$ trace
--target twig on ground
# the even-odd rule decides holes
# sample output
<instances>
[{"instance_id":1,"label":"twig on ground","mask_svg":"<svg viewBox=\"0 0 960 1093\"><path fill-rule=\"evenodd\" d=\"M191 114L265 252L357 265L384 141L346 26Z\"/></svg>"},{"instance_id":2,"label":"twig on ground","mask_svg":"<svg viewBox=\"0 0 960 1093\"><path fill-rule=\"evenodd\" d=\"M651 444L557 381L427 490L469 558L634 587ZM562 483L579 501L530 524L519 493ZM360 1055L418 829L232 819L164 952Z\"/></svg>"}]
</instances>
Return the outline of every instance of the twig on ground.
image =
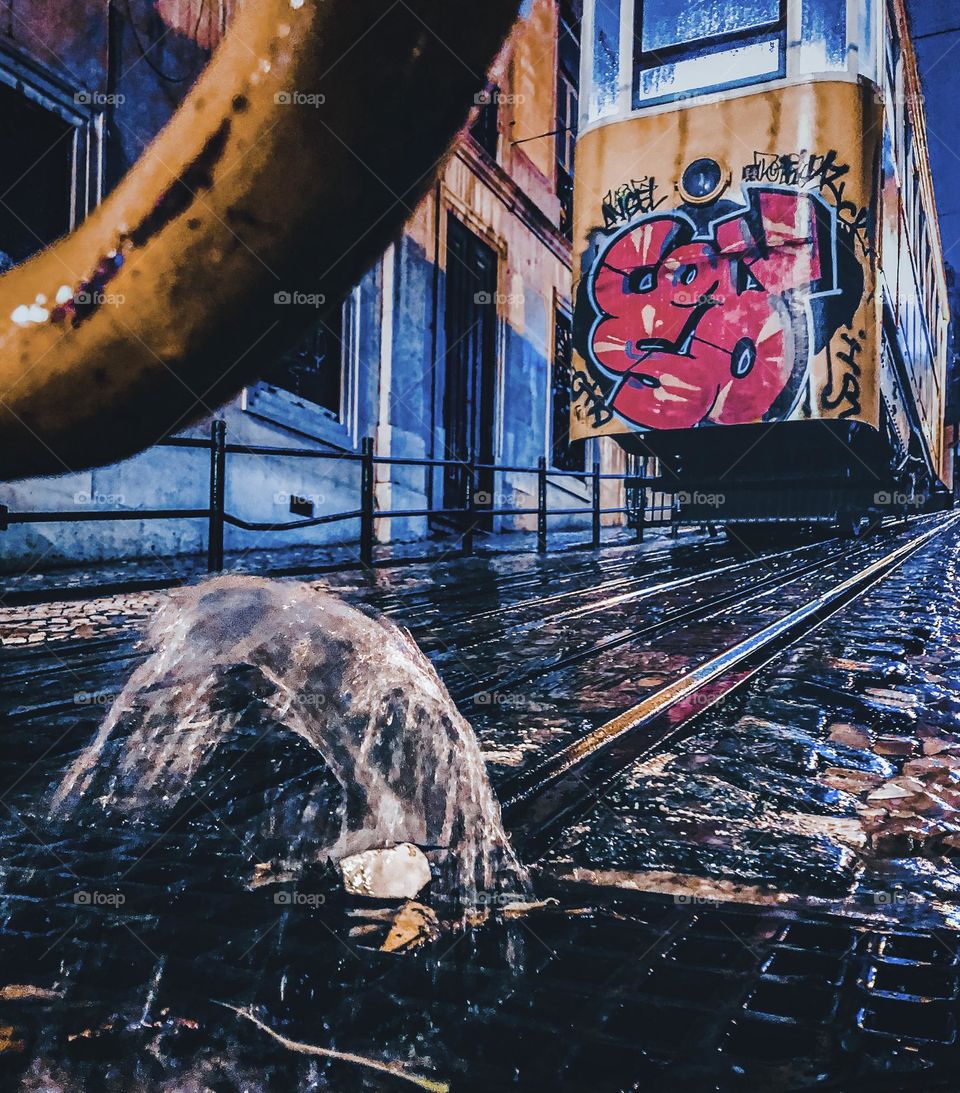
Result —
<instances>
[{"instance_id":1,"label":"twig on ground","mask_svg":"<svg viewBox=\"0 0 960 1093\"><path fill-rule=\"evenodd\" d=\"M292 1040L277 1032L258 1018L250 1009L242 1009L224 1002L215 1003L220 1005L252 1023L287 1049L301 1054L327 1057L377 1070L409 1082L433 1093L449 1093L450 1088L448 1083L409 1073L400 1063L387 1063L353 1053L342 1052L331 1049Z\"/></svg>"}]
</instances>

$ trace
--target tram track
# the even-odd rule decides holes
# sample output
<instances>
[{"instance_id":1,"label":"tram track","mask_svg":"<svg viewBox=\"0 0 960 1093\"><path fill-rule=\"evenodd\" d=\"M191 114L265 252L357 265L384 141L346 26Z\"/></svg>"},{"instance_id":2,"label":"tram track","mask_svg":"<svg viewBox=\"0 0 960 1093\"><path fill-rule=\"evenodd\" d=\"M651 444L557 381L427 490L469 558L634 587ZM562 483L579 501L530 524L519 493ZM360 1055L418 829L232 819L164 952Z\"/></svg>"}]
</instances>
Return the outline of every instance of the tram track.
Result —
<instances>
[{"instance_id":1,"label":"tram track","mask_svg":"<svg viewBox=\"0 0 960 1093\"><path fill-rule=\"evenodd\" d=\"M865 542L852 553L847 545L827 555L783 572L772 573L752 583L747 593L739 586L699 603L680 608L661 618L652 620L583 646L577 650L546 658L508 675L488 676L461 686L450 686L451 696L460 704L469 703L490 692L508 690L555 672L581 664L607 652L692 622L707 621L714 615L732 606L746 604L772 591L777 592L805 576L815 573L836 562L847 560L869 551L873 545ZM577 620L585 615L676 590L692 587L766 563L779 560L823 544L813 545L771 555L764 555L708 573L693 574L678 580L612 598L605 603L593 603L545 617L538 630L551 623Z\"/></svg>"},{"instance_id":2,"label":"tram track","mask_svg":"<svg viewBox=\"0 0 960 1093\"><path fill-rule=\"evenodd\" d=\"M557 831L576 821L634 764L652 756L692 732L702 716L737 691L790 646L814 633L825 622L873 588L956 522L960 516L953 516L911 538L816 596L717 653L630 707L536 764L501 782L498 788L504 818L515 845L526 861L535 861Z\"/></svg>"},{"instance_id":3,"label":"tram track","mask_svg":"<svg viewBox=\"0 0 960 1093\"><path fill-rule=\"evenodd\" d=\"M734 561L715 569L691 571L671 579L656 580L681 567L673 564L625 578L615 575L661 557L677 562L670 550L618 560L603 571L613 579L442 620L439 626L456 634L452 641L428 636L438 628L437 622L419 628L401 611L390 612L395 621L410 628L415 639L428 653L446 652L460 660L477 646L501 643L510 633L528 635L558 624L601 615L613 609L742 573L829 545L831 539ZM128 674L151 650L134 644L136 638L128 632L98 639L66 641L2 654L3 682L9 686L30 682L32 692L46 692L47 700L8 704L0 713L8 720L63 714L76 707L76 693L97 695L119 689L110 673L121 670ZM723 608L741 597L736 590L593 644L581 650L538 662L511 676L489 677L460 687L450 685L451 695L462 704L491 689L515 686L558 669L573 666L615 648ZM784 574L774 574L751 584L751 595L799 577L845 553L841 551ZM536 617L489 630L474 642L472 625L481 620L503 619L532 608ZM584 601L550 614L542 614L544 605ZM541 585L550 575L540 572L521 576ZM453 629L462 621L471 621L471 631L464 636ZM580 568L563 575L573 580L584 577ZM61 693L63 679L71 680L69 693ZM495 594L503 590L498 582Z\"/></svg>"}]
</instances>

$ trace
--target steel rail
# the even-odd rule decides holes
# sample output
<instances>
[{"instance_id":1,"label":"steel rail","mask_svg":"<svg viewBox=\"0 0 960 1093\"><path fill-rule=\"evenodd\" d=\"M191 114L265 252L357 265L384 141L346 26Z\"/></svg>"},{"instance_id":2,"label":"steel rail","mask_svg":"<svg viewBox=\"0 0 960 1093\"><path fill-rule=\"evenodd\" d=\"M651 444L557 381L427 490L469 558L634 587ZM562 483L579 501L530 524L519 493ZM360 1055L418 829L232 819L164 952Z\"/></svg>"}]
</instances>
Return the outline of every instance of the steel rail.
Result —
<instances>
[{"instance_id":1,"label":"steel rail","mask_svg":"<svg viewBox=\"0 0 960 1093\"><path fill-rule=\"evenodd\" d=\"M457 703L473 700L479 695L514 687L557 670L574 666L601 654L682 623L707 620L711 615L729 606L747 602L747 596L739 587L703 603L678 610L661 619L627 630L568 654L544 661L506 677L489 677L479 683L471 683L468 688L452 690L451 695ZM750 599L771 590L780 590L799 578L818 571L834 562L850 556L846 550L838 550L821 559L793 568L784 573L775 573L753 584L749 593ZM859 554L869 548L865 545L859 548ZM709 579L701 575L696 580ZM561 612L559 618L571 612Z\"/></svg>"},{"instance_id":2,"label":"steel rail","mask_svg":"<svg viewBox=\"0 0 960 1093\"><path fill-rule=\"evenodd\" d=\"M502 784L499 790L504 817L514 842L533 861L553 831L593 804L605 787L616 781L633 762L653 754L691 731L701 716L747 682L784 650L815 631L836 613L864 594L960 519L959 513L917 536L811 600L673 681L539 764Z\"/></svg>"}]
</instances>

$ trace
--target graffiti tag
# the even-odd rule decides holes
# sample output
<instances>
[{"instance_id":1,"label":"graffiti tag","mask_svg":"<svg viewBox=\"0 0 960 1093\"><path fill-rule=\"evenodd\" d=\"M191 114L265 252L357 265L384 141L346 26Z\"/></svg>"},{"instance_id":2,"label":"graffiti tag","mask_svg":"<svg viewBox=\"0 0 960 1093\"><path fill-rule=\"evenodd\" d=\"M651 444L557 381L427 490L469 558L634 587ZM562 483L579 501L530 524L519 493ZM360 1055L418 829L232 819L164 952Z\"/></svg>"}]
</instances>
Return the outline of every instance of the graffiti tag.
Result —
<instances>
[{"instance_id":1,"label":"graffiti tag","mask_svg":"<svg viewBox=\"0 0 960 1093\"><path fill-rule=\"evenodd\" d=\"M601 206L605 227L629 221L640 215L646 215L654 211L667 200L666 196L656 199L657 184L654 176L646 176L639 180L632 180L606 193Z\"/></svg>"},{"instance_id":2,"label":"graffiti tag","mask_svg":"<svg viewBox=\"0 0 960 1093\"><path fill-rule=\"evenodd\" d=\"M859 416L861 412L861 389L860 378L862 373L859 358L863 351L863 342L866 338L866 332L861 329L855 337L852 332L844 331L839 334L844 348L835 354L836 360L846 367L838 391L834 391L835 379L833 365L833 355L828 349L828 381L821 397L823 408L834 410L847 403L846 407L837 415L840 420Z\"/></svg>"},{"instance_id":3,"label":"graffiti tag","mask_svg":"<svg viewBox=\"0 0 960 1093\"><path fill-rule=\"evenodd\" d=\"M743 178L745 182L783 185L800 188L815 187L830 198L843 225L858 243L864 256L870 257L874 254L869 210L845 198L850 165L840 162L836 149L822 154L803 152L786 154L755 152L753 162L743 168Z\"/></svg>"},{"instance_id":4,"label":"graffiti tag","mask_svg":"<svg viewBox=\"0 0 960 1093\"><path fill-rule=\"evenodd\" d=\"M579 370L572 373L570 389L572 398L575 402L582 398L585 402L584 411L593 428L598 428L612 420L614 415L605 400L600 384Z\"/></svg>"}]
</instances>

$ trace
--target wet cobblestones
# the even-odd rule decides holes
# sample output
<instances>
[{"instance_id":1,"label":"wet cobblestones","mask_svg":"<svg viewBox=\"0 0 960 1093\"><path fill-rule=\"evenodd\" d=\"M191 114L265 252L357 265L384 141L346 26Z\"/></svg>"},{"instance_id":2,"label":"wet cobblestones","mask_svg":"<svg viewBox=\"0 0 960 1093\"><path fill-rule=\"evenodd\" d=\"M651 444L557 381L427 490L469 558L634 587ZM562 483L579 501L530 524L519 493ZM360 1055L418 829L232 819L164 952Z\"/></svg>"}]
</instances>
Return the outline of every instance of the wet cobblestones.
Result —
<instances>
[{"instance_id":1,"label":"wet cobblestones","mask_svg":"<svg viewBox=\"0 0 960 1093\"><path fill-rule=\"evenodd\" d=\"M576 536L557 536L570 541L557 544L561 549L544 557L520 552L522 536L508 536L490 546L487 557L457 559L443 543L407 544L404 549L413 555L411 563L396 569L361 570L346 550L254 552L228 560L228 571L283 575L319 569L330 570L313 582L319 587L337 589L349 597L398 614L408 626L443 620L458 599L471 596L498 606L509 598L511 586L559 589L605 579L610 566L632 567L634 558L656 557L671 552L679 557L705 543L705 536L688 533L676 542L664 533L652 532L641 546L621 535L599 552L585 551ZM110 594L97 596L96 589L114 584L182 584L207 578L198 559L186 558L123 563L3 576L0 597L0 648L114 635L139 628L167 595L162 589L111 590ZM7 604L23 596L31 602ZM72 598L60 599L57 593L66 593ZM423 560L417 555L434 552ZM91 597L83 594L92 585Z\"/></svg>"},{"instance_id":2,"label":"wet cobblestones","mask_svg":"<svg viewBox=\"0 0 960 1093\"><path fill-rule=\"evenodd\" d=\"M640 765L550 854L549 868L657 890L657 870L664 874L666 890L677 890L678 874L701 896L715 881L725 891L735 884L740 898L804 906L845 905L849 913L890 916L919 925L956 925L960 919L960 872L956 848L960 818L960 740L955 733L960 670L954 650L960 637L960 602L956 594L960 547L955 531L937 539L860 600L843 611L748 685L745 695L706 715L698 732L665 755ZM806 839L805 850L797 854L797 837Z\"/></svg>"},{"instance_id":3,"label":"wet cobblestones","mask_svg":"<svg viewBox=\"0 0 960 1093\"><path fill-rule=\"evenodd\" d=\"M146 593L138 592L80 601L63 601L11 608L0 609L0 647L13 647L117 635L139 627L157 608L162 601L162 593Z\"/></svg>"},{"instance_id":4,"label":"wet cobblestones","mask_svg":"<svg viewBox=\"0 0 960 1093\"><path fill-rule=\"evenodd\" d=\"M5 783L0 788L0 983L30 983L54 994L27 1006L0 998L0 1023L23 1048L30 1088L79 1088L105 1066L127 1088L369 1088L366 1078L338 1065L297 1060L216 1004L248 1005L292 1038L385 1058L424 1060L456 1089L699 1090L907 1087L900 1082L949 1083L960 1067L960 853L960 662L960 534L952 529L764 669L721 706L702 713L694 734L635 767L538 863L537 894L558 901L484 929L443 937L435 949L399 961L367 949L340 905L279 914L270 894L230 886L234 844L189 852L173 839L144 862L130 849L118 855L113 831L48 840L37 835L45 790L96 731L104 709L139 656L133 641L163 592L77 604L1 621L43 637L4 650ZM719 608L709 626L693 621L500 690L490 680L646 621L737 584L714 572L739 561L720 543L670 557L613 551L594 558L477 560L367 575L344 572L322 580L406 623L461 692L496 777L501 780L666 683L691 664L861 564L853 551L820 575L799 578L777 602ZM643 585L683 580L701 568L712 572L706 582L644 600ZM124 906L78 908L77 888L123 895ZM739 572L750 591L763 565ZM880 555L892 537L865 546Z\"/></svg>"}]
</instances>

